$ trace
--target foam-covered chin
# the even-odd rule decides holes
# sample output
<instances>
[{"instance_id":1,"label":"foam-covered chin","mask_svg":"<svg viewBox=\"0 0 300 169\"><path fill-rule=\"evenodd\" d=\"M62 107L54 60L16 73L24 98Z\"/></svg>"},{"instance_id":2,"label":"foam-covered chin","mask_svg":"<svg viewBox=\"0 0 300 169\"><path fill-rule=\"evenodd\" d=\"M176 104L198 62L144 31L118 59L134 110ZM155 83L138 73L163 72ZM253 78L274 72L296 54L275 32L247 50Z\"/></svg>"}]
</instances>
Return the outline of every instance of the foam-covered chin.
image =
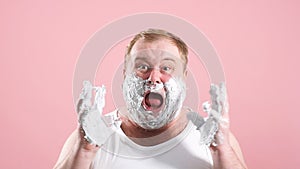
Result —
<instances>
[{"instance_id":1,"label":"foam-covered chin","mask_svg":"<svg viewBox=\"0 0 300 169\"><path fill-rule=\"evenodd\" d=\"M163 127L177 117L180 109L185 98L185 84L181 79L171 78L170 77L169 81L163 84L163 88L165 89L165 98L161 104L161 96L157 95L159 94L145 95L147 88L145 85L148 84L146 79L144 80L132 74L126 76L123 85L123 96L125 100L127 108L128 114L128 118L134 122L141 127L147 129L157 129ZM155 110L155 107L159 107L160 108ZM149 97L146 100L145 97Z\"/></svg>"}]
</instances>

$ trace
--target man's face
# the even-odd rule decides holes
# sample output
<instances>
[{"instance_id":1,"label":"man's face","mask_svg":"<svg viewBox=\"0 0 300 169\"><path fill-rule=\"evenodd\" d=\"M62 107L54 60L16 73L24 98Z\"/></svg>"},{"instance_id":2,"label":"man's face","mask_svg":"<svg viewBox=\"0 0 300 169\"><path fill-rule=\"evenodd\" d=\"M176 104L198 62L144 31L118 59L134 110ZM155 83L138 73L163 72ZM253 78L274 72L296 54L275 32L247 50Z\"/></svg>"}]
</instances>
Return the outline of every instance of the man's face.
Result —
<instances>
[{"instance_id":1,"label":"man's face","mask_svg":"<svg viewBox=\"0 0 300 169\"><path fill-rule=\"evenodd\" d=\"M185 75L184 64L177 47L168 40L166 39L162 39L157 41L149 42L144 42L144 40L139 40L133 47L130 54L130 58L127 65L128 66L126 71L135 73L136 75L144 80L148 80L149 84L147 86L164 84L169 81L170 78L174 77L184 79ZM155 92L151 92L147 91L144 95L145 98L142 103L145 109L155 112L159 112L164 106L165 92L166 92L164 88L162 88Z\"/></svg>"},{"instance_id":2,"label":"man's face","mask_svg":"<svg viewBox=\"0 0 300 169\"><path fill-rule=\"evenodd\" d=\"M134 119L140 119L141 123L155 124L159 122L158 126L164 125L168 122L173 119L176 114L177 110L175 105L181 105L185 94L183 90L185 89L184 81L186 73L184 69L184 63L180 56L180 54L177 47L168 40L163 39L151 42L145 42L142 40L137 41L133 47L127 62L125 73L125 92L125 98L128 104L132 114L136 114ZM137 80L129 79L130 76L134 76ZM153 124L153 127L144 127L147 128L157 128ZM132 92L131 90L136 90L136 93ZM132 95L129 98L128 95ZM164 120L164 123L160 122ZM139 98L141 99L134 99Z\"/></svg>"}]
</instances>

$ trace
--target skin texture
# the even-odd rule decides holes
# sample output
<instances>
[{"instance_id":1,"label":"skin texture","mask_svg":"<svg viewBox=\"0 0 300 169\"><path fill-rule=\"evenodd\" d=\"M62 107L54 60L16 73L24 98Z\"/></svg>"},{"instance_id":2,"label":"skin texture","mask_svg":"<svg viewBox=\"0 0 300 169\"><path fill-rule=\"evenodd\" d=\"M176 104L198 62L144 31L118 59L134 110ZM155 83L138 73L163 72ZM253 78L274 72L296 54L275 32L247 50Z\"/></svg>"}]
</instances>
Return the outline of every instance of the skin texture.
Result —
<instances>
[{"instance_id":1,"label":"skin texture","mask_svg":"<svg viewBox=\"0 0 300 169\"><path fill-rule=\"evenodd\" d=\"M180 115L171 122L161 128L153 130L147 130L142 128L124 116L121 116L122 123L121 127L125 134L135 142L140 145L149 146L158 144L166 141L178 135L184 129L188 122L184 110L182 110ZM61 169L61 168L68 169L74 169L78 168L83 169L89 169L99 147L89 144L84 138L84 133L79 126L71 135L66 142L63 148L57 163L54 168ZM221 125L220 129L223 134L222 144L215 147L210 147L214 164L214 169L245 169L246 167L239 145L237 141L229 129L229 125ZM131 51L132 54L136 53L142 50L149 50L148 56L152 57L156 56L148 49L157 49L167 51L174 57L176 57L176 62L181 60L179 52L176 46L172 44L169 40L163 38L152 42L145 42L141 39L136 42ZM150 73L139 75L142 79L149 79L154 82L160 82L165 83L170 77L170 75L162 74L158 69L153 69ZM183 62L178 62L176 65L176 69L171 76L174 76L186 79L187 72L184 68ZM124 76L128 72L134 71L135 54L128 62L124 71ZM135 138L151 138L144 140ZM229 119L227 112L225 118ZM220 138L217 135L217 143ZM160 66L156 65L154 66L158 67ZM164 56L161 56L162 59Z\"/></svg>"}]
</instances>

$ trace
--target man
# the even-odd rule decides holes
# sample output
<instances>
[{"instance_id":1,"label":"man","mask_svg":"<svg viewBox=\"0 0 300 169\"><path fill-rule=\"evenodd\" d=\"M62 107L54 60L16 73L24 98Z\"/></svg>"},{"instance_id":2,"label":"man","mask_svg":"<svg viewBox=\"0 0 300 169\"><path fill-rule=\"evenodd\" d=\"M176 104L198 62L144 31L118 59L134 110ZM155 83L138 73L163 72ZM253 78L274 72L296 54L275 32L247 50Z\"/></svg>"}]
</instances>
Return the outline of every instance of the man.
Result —
<instances>
[{"instance_id":1,"label":"man","mask_svg":"<svg viewBox=\"0 0 300 169\"><path fill-rule=\"evenodd\" d=\"M136 35L130 43L127 49L125 60L123 89L123 93L127 108L118 110L109 114L110 117L116 117L114 125L108 127L104 126L100 129L94 132L94 135L105 135L98 141L93 140L93 133L89 130L87 116L93 113L90 109L86 109L87 114L80 116L80 127L73 132L66 142L56 165L55 168L77 169L92 168L106 169L113 168L137 168L141 169L160 168L168 168L173 169L177 168L202 169L210 168L219 169L245 169L246 167L238 142L230 132L229 127L228 114L224 113L222 117L212 120L218 123L218 131L214 138L214 147L210 144L203 144L203 139L205 135L204 131L199 132L196 128L203 128L207 123L196 126L193 125L190 110L183 107L183 102L185 98L185 82L187 74L188 49L185 43L173 34L162 30L154 29L150 29ZM84 104L85 95L79 102L78 106L80 110ZM102 123L101 120L96 123ZM225 104L223 99L222 104Z\"/></svg>"}]
</instances>

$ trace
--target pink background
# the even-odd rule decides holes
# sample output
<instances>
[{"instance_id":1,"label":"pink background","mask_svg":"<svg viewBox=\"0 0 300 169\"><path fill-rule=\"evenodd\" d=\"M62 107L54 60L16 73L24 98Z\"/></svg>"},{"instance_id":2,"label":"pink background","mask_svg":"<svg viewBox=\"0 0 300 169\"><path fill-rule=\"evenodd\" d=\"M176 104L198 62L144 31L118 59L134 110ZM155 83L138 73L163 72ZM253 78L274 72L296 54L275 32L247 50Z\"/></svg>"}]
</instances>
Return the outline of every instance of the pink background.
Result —
<instances>
[{"instance_id":1,"label":"pink background","mask_svg":"<svg viewBox=\"0 0 300 169\"><path fill-rule=\"evenodd\" d=\"M0 117L1 143L0 168L15 169L15 168L36 169L52 168L56 161L64 141L77 125L76 114L73 107L72 88L72 80L76 62L81 49L90 36L97 30L114 20L131 14L143 12L159 12L168 13L185 19L202 30L214 45L222 61L226 76L231 107L231 127L240 142L248 167L258 169L294 169L299 168L300 134L299 112L300 80L297 75L300 71L299 60L300 31L299 13L300 3L295 0L279 1L270 0L246 2L236 1L196 1L188 0L177 2L173 1L143 0L94 2L90 1L37 1L0 1L0 36L1 112ZM201 82L201 76L196 80Z\"/></svg>"}]
</instances>

